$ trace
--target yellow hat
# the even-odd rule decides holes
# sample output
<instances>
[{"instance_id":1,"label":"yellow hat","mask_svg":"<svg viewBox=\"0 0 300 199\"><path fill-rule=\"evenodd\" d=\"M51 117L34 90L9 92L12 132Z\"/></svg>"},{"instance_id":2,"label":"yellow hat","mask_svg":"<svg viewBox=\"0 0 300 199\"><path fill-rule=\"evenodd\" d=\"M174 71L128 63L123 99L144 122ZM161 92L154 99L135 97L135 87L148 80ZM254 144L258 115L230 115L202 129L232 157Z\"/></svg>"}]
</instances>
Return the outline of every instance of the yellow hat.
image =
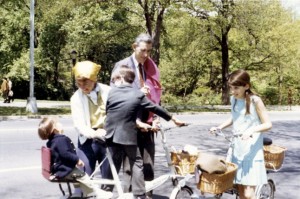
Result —
<instances>
[{"instance_id":1,"label":"yellow hat","mask_svg":"<svg viewBox=\"0 0 300 199\"><path fill-rule=\"evenodd\" d=\"M80 61L82 62L77 62L73 69L75 79L78 78L86 78L91 80L95 82L97 81L97 75L101 68L101 65L99 65L90 61Z\"/></svg>"}]
</instances>

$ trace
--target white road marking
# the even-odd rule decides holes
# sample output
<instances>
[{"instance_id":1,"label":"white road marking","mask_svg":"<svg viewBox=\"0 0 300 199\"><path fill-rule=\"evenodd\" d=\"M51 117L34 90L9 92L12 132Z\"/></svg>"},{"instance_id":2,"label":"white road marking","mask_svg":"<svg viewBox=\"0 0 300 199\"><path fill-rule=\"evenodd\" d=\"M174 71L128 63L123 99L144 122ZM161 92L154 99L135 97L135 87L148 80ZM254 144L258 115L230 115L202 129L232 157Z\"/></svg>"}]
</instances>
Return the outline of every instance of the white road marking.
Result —
<instances>
[{"instance_id":1,"label":"white road marking","mask_svg":"<svg viewBox=\"0 0 300 199\"><path fill-rule=\"evenodd\" d=\"M7 128L3 127L5 128L0 128L0 132L5 132L18 131L22 131L23 133L26 132L32 133L32 132L36 133L38 128L39 127L25 128L20 128L22 127L18 128ZM65 132L67 129L75 130L75 127L72 126L70 127L66 126L67 127L64 127Z\"/></svg>"},{"instance_id":2,"label":"white road marking","mask_svg":"<svg viewBox=\"0 0 300 199\"><path fill-rule=\"evenodd\" d=\"M0 168L0 173L11 172L19 171L32 170L41 169L41 166L30 166L32 167L27 167L15 168L1 169Z\"/></svg>"}]
</instances>

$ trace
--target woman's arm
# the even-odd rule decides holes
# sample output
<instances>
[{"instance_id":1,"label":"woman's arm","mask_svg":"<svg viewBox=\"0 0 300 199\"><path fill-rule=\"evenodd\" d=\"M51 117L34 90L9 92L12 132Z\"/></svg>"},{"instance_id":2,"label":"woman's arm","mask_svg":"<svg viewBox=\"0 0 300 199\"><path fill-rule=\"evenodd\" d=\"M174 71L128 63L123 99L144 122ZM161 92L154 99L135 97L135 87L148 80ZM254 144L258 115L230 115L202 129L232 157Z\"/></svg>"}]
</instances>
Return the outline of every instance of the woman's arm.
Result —
<instances>
[{"instance_id":1,"label":"woman's arm","mask_svg":"<svg viewBox=\"0 0 300 199\"><path fill-rule=\"evenodd\" d=\"M220 125L219 124L218 128L223 129L224 129L232 125L233 121L231 116L229 119L224 122Z\"/></svg>"},{"instance_id":2,"label":"woman's arm","mask_svg":"<svg viewBox=\"0 0 300 199\"><path fill-rule=\"evenodd\" d=\"M250 129L249 130L253 132L263 132L268 130L272 128L272 124L270 120L265 106L262 100L259 97L255 103L257 113L261 122L261 124L254 127Z\"/></svg>"},{"instance_id":3,"label":"woman's arm","mask_svg":"<svg viewBox=\"0 0 300 199\"><path fill-rule=\"evenodd\" d=\"M213 132L217 130L218 129L222 129L220 130L227 128L227 127L232 125L233 121L231 116L230 118L221 124L217 127L214 127L210 128L210 132Z\"/></svg>"}]
</instances>

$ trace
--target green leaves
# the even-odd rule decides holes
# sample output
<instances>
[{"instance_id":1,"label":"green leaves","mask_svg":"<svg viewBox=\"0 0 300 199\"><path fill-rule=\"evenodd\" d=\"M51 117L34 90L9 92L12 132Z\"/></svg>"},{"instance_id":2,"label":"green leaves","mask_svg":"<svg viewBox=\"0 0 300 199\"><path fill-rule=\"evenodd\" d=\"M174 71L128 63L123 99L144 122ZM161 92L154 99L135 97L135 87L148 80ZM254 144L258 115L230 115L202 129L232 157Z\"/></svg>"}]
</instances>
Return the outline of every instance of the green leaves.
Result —
<instances>
[{"instance_id":1,"label":"green leaves","mask_svg":"<svg viewBox=\"0 0 300 199\"><path fill-rule=\"evenodd\" d=\"M70 55L71 50L77 50L77 61L89 59L103 66L98 80L108 84L112 68L116 62L131 54L132 50L131 45L138 34L142 32L148 32L155 36L154 57L160 64L161 78L165 93L171 101L179 97L183 98L185 102L195 103L199 98L199 103L219 103L222 91L226 94L226 75L237 68L246 68L253 77L253 84L258 93L266 97L266 103L285 103L288 88L293 89L293 95L299 95L300 51L300 22L281 6L279 0L257 1L239 0L235 1L229 0L220 1L200 0L151 0L146 1L116 0L111 1L65 0L56 1L38 0L35 6L35 39L36 43L35 54L35 88L36 94L39 98L62 99L68 99L72 93L72 80L71 73L72 61ZM23 1L12 0L1 1L0 14L0 74L14 77L14 85L24 85L20 90L15 92L17 98L26 98L29 92L23 87L28 85L29 77L29 0ZM223 95L223 103L227 96Z\"/></svg>"}]
</instances>

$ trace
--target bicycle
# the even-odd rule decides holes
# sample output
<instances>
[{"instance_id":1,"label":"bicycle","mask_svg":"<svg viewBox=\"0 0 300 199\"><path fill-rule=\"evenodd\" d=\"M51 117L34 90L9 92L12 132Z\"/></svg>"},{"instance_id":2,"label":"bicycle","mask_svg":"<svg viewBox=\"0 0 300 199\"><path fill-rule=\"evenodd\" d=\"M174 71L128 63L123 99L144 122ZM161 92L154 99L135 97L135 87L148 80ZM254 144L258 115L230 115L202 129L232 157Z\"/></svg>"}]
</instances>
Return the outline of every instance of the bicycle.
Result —
<instances>
[{"instance_id":1,"label":"bicycle","mask_svg":"<svg viewBox=\"0 0 300 199\"><path fill-rule=\"evenodd\" d=\"M274 197L276 189L274 181L270 177L268 174L272 172L276 172L280 169L276 169L273 165L273 168L267 167L267 172L268 180L267 184L260 185L256 187L255 194L256 198L259 199L274 199ZM226 155L226 161L229 162L232 156L233 144L233 139L241 136L243 134L237 134L233 133L232 135L226 135L219 129L213 133L217 136L221 136L225 138L229 143L229 148ZM236 195L236 199L240 198L239 197L238 193L235 187L233 187L233 188L224 192L225 193L229 194ZM272 140L269 138L264 138L264 146L272 144ZM221 194L217 194L216 193L215 198L221 198L223 194L222 192Z\"/></svg>"},{"instance_id":2,"label":"bicycle","mask_svg":"<svg viewBox=\"0 0 300 199\"><path fill-rule=\"evenodd\" d=\"M166 159L170 173L166 174L160 176L151 181L145 181L146 193L153 190L164 184L167 180L171 180L174 187L172 190L169 199L182 199L189 198L193 193L192 189L186 185L186 182L191 179L194 175L187 175L183 176L177 174L175 168L173 164L170 156L170 152L168 148L165 133L165 129L164 131L161 127L159 131L161 136L161 140L163 147ZM100 179L96 179L95 176L96 172L91 175L91 179L95 181L99 184L115 185L118 193L119 199L129 199L134 198L132 193L124 193L121 185L121 181L118 175L111 156L109 149L107 147L106 151L107 155L106 156L109 162L114 180ZM99 168L105 160L103 160L101 164L98 165ZM99 170L100 169L95 169L95 171Z\"/></svg>"},{"instance_id":3,"label":"bicycle","mask_svg":"<svg viewBox=\"0 0 300 199\"><path fill-rule=\"evenodd\" d=\"M165 154L166 160L170 171L168 174L164 174L158 177L151 181L145 181L146 192L152 191L162 185L168 180L172 181L173 188L170 195L169 199L181 199L190 198L194 191L190 187L186 185L186 182L194 176L190 174L184 176L177 174L175 168L173 164L170 156L170 152L168 148L165 133L161 127L159 131L160 132L161 138L162 143ZM98 164L94 172L90 175L90 179L100 186L101 185L113 185L116 187L117 199L134 199L134 195L131 193L124 193L122 186L122 183L115 167L113 161L109 148L106 148L106 157L102 162ZM57 182L64 197L65 197L65 192L62 188L61 183L67 183L68 186L69 196L66 196L68 199L91 198L93 197L75 196L72 195L72 191L69 184L76 184L76 181L66 181L50 180L51 171L50 170L50 159L51 155L50 153L50 149L48 149L47 160L47 169L42 168L43 174L45 178L51 182ZM113 179L107 179L99 178L97 174L99 171L101 166L107 158L112 172ZM42 149L42 166L45 164L45 155L43 152L46 151Z\"/></svg>"}]
</instances>

